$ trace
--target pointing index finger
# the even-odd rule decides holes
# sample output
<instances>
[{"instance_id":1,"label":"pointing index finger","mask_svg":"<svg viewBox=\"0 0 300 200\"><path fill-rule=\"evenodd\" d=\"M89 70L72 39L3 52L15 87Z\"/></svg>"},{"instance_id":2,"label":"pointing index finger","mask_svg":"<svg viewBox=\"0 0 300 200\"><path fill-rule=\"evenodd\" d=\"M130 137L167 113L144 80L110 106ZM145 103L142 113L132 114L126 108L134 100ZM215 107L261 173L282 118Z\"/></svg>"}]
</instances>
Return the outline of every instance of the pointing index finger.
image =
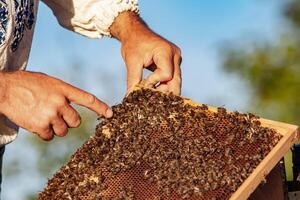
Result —
<instances>
[{"instance_id":1,"label":"pointing index finger","mask_svg":"<svg viewBox=\"0 0 300 200\"><path fill-rule=\"evenodd\" d=\"M65 96L69 101L74 103L85 107L95 112L99 115L100 115L104 116L108 118L112 117L113 114L111 108L105 103L100 100L94 95L80 89L69 84L66 84L64 88L63 86L63 91L65 95Z\"/></svg>"}]
</instances>

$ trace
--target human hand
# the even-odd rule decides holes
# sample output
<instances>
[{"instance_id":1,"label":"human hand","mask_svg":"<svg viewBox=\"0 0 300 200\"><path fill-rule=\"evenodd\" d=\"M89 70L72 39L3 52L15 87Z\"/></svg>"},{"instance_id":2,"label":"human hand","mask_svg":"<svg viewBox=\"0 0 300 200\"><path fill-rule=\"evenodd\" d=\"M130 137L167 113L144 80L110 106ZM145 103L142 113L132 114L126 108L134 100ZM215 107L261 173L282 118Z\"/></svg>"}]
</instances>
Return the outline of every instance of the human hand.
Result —
<instances>
[{"instance_id":1,"label":"human hand","mask_svg":"<svg viewBox=\"0 0 300 200\"><path fill-rule=\"evenodd\" d=\"M85 107L95 112L99 115L103 115L107 117L112 117L112 110L104 103L95 97L95 96L55 78L49 76L45 74L32 72L18 71L16 72L0 73L0 92L5 95L0 96L0 113L4 115L17 125L36 134L44 140L49 140L53 139L54 135L61 136L65 136L70 128L78 127L80 124L80 117L78 113L70 104L71 102Z\"/></svg>"},{"instance_id":2,"label":"human hand","mask_svg":"<svg viewBox=\"0 0 300 200\"><path fill-rule=\"evenodd\" d=\"M144 81L145 86L157 88L158 90L172 92L178 95L180 94L181 86L181 73L180 66L182 58L180 49L175 45L150 30L136 14L129 12L124 12L117 17L110 29L112 35L121 41L122 45L122 55L127 67L127 92L131 91L133 87L141 81L143 76L143 69L146 68L153 72Z\"/></svg>"}]
</instances>

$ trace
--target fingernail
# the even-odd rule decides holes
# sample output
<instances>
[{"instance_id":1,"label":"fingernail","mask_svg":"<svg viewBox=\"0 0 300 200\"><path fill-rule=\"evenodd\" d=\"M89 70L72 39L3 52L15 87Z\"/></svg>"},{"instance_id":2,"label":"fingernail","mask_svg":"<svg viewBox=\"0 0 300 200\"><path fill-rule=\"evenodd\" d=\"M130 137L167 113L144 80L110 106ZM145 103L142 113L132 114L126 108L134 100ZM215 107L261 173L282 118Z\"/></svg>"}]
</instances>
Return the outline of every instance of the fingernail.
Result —
<instances>
[{"instance_id":1,"label":"fingernail","mask_svg":"<svg viewBox=\"0 0 300 200\"><path fill-rule=\"evenodd\" d=\"M107 118L111 118L113 116L113 112L109 107L106 112L106 116Z\"/></svg>"}]
</instances>

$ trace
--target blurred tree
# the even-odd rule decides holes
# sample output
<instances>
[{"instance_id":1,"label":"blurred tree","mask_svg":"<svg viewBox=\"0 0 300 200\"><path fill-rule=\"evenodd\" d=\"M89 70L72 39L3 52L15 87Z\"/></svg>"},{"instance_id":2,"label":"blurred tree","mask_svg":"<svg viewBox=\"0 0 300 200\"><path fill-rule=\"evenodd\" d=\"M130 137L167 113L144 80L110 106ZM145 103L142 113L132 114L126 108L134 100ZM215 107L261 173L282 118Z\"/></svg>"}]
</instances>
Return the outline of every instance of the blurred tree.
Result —
<instances>
[{"instance_id":1,"label":"blurred tree","mask_svg":"<svg viewBox=\"0 0 300 200\"><path fill-rule=\"evenodd\" d=\"M287 29L279 38L277 42L260 41L242 46L237 46L225 47L224 51L222 51L224 60L224 71L238 75L246 84L252 96L250 109L255 112L266 117L291 123L300 124L300 43L300 39L299 35L300 29L300 0L292 0L284 6L283 13L287 23Z\"/></svg>"}]
</instances>

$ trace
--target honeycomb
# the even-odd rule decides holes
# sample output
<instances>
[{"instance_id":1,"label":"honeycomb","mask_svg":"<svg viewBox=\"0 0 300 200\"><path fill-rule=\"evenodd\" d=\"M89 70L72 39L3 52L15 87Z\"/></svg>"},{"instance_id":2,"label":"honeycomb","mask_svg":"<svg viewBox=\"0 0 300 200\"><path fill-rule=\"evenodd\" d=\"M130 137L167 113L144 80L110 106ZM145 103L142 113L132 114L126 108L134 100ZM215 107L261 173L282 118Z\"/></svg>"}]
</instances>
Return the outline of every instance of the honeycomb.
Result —
<instances>
[{"instance_id":1,"label":"honeycomb","mask_svg":"<svg viewBox=\"0 0 300 200\"><path fill-rule=\"evenodd\" d=\"M150 89L144 89L134 91L119 104L113 107L114 115L111 119L102 119L97 126L95 135L80 147L72 156L69 162L58 171L48 182L47 186L38 196L38 200L70 200L109 200L157 200L161 199L172 200L180 199L219 200L227 200L232 195L277 143L281 137L275 130L261 126L257 116L249 113L245 114L237 112L227 112L225 108L218 108L216 112L210 111L206 105L192 105L186 99L170 94L166 94Z\"/></svg>"}]
</instances>

